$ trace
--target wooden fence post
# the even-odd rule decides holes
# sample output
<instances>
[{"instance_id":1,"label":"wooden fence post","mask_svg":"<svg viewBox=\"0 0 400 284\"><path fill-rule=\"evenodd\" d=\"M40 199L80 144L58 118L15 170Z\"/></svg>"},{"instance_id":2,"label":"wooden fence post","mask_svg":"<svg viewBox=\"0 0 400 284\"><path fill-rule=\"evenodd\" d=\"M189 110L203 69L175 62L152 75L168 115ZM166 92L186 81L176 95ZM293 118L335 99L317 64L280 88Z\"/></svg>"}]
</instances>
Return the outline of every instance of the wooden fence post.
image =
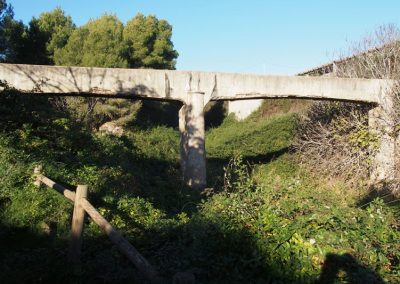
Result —
<instances>
[{"instance_id":1,"label":"wooden fence post","mask_svg":"<svg viewBox=\"0 0 400 284\"><path fill-rule=\"evenodd\" d=\"M82 237L83 227L84 223L85 211L81 204L81 200L87 198L87 193L88 185L78 185L76 191L74 203L74 208L73 213L71 233L70 239L69 254L69 259L72 263L77 264L80 262L81 249L82 245Z\"/></svg>"}]
</instances>

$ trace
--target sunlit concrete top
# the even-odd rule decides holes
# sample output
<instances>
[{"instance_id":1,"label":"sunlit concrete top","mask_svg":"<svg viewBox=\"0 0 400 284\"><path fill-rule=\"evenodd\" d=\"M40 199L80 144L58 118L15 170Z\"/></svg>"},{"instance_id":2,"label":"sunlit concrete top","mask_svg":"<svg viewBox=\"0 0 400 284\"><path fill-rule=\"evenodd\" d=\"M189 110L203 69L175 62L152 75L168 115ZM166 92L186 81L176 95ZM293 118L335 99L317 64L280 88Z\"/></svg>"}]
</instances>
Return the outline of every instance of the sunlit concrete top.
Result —
<instances>
[{"instance_id":1,"label":"sunlit concrete top","mask_svg":"<svg viewBox=\"0 0 400 284\"><path fill-rule=\"evenodd\" d=\"M277 76L267 76L229 73L199 72L164 70L73 67L8 64L0 64L0 79L12 87L24 92L50 94L114 97L141 98L182 101L187 103L187 97L190 92L204 93L204 99L205 103L211 100L230 100L264 98L278 98L291 97L316 99L344 100L376 103L380 103L386 91L391 85L392 81L373 79L349 79L325 77Z\"/></svg>"}]
</instances>

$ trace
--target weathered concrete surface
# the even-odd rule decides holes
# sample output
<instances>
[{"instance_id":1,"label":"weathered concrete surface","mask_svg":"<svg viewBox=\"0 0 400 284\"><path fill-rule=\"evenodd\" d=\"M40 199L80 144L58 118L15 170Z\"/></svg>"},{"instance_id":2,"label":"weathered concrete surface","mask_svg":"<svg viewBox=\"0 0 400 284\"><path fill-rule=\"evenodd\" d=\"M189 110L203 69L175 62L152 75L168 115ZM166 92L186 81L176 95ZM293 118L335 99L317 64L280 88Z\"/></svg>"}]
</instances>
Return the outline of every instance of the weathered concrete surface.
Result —
<instances>
[{"instance_id":1,"label":"weathered concrete surface","mask_svg":"<svg viewBox=\"0 0 400 284\"><path fill-rule=\"evenodd\" d=\"M179 111L179 121L180 141L180 166L183 177L185 181L186 172L186 168L188 149L188 143L187 126L186 117L187 109L187 105L184 104Z\"/></svg>"},{"instance_id":2,"label":"weathered concrete surface","mask_svg":"<svg viewBox=\"0 0 400 284\"><path fill-rule=\"evenodd\" d=\"M378 186L381 185L385 186L385 183L389 183L397 178L399 174L397 170L396 161L398 159L399 151L398 147L399 137L395 130L396 125L395 103L393 94L388 90L387 95L382 98L380 105L374 108L369 111L369 125L370 131L379 137L379 143L376 155L373 157L370 178L371 183Z\"/></svg>"},{"instance_id":3,"label":"weathered concrete surface","mask_svg":"<svg viewBox=\"0 0 400 284\"><path fill-rule=\"evenodd\" d=\"M126 96L130 97L181 100L182 91L187 87L180 84L174 85L176 75L178 75L178 81L182 79L178 74L155 70L141 69L143 70L100 68L70 67L28 65L18 65L0 64L0 79L4 81L10 86L22 91L37 93L75 95L103 96L108 97Z\"/></svg>"},{"instance_id":4,"label":"weathered concrete surface","mask_svg":"<svg viewBox=\"0 0 400 284\"><path fill-rule=\"evenodd\" d=\"M375 79L352 79L321 77L278 76L264 76L224 73L192 72L165 70L103 68L69 67L30 65L0 64L0 80L5 81L11 86L22 91L36 93L75 95L82 95L114 97L132 97L181 101L186 103L186 94L190 92L204 92L204 103L213 100L230 100L264 98L278 98L293 97L313 99L347 100L364 102L379 103L385 89L392 83L388 81Z\"/></svg>"},{"instance_id":5,"label":"weathered concrete surface","mask_svg":"<svg viewBox=\"0 0 400 284\"><path fill-rule=\"evenodd\" d=\"M182 107L179 112L179 127L181 134L181 167L183 174L184 182L189 186L196 189L202 189L206 187L206 170L205 147L205 134L204 113L203 109L204 101L204 94L199 92L192 92L187 94L187 100L188 104Z\"/></svg>"},{"instance_id":6,"label":"weathered concrete surface","mask_svg":"<svg viewBox=\"0 0 400 284\"><path fill-rule=\"evenodd\" d=\"M247 100L241 100L229 101L228 104L228 114L233 113L238 121L242 120L246 118L252 113L258 109L262 104L264 100L262 99L251 99Z\"/></svg>"}]
</instances>

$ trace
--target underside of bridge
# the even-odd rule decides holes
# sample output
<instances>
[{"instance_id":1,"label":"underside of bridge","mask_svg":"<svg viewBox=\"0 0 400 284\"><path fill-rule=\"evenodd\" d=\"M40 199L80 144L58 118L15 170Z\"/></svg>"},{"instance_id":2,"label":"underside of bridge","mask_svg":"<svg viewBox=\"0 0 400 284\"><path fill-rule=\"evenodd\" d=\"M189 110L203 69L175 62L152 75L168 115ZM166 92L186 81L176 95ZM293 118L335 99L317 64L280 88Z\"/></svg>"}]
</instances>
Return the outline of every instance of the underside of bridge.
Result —
<instances>
[{"instance_id":1,"label":"underside of bridge","mask_svg":"<svg viewBox=\"0 0 400 284\"><path fill-rule=\"evenodd\" d=\"M374 183L387 181L394 178L395 171L396 138L391 135L393 129L392 116L394 105L391 93L393 82L388 80L368 79L349 79L328 77L264 76L223 73L201 72L188 72L165 70L96 68L6 64L0 64L0 79L6 87L13 88L23 93L53 96L79 96L180 101L183 105L179 112L179 127L181 134L181 164L183 180L192 188L199 189L206 187L206 175L204 115L204 107L209 101L226 100L240 100L274 98L295 98L350 101L373 104L375 108L370 113L370 125L381 137L380 148L373 160L373 169L371 173L371 179Z\"/></svg>"}]
</instances>

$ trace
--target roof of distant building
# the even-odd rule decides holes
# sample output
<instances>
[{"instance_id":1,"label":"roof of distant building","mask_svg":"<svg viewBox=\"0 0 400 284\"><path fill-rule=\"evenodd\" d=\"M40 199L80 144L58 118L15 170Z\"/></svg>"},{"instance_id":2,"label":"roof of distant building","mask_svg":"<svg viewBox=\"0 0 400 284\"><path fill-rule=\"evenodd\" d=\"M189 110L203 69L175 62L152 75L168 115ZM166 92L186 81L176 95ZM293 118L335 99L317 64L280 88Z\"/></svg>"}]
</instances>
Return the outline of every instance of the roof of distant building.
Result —
<instances>
[{"instance_id":1,"label":"roof of distant building","mask_svg":"<svg viewBox=\"0 0 400 284\"><path fill-rule=\"evenodd\" d=\"M322 75L327 74L335 72L334 71L335 66L337 66L347 61L357 57L371 53L373 53L393 44L400 44L400 40L396 40L395 42L383 45L383 46L372 48L366 51L353 55L342 58L325 64L308 70L297 74L295 74L299 76L316 75Z\"/></svg>"}]
</instances>

